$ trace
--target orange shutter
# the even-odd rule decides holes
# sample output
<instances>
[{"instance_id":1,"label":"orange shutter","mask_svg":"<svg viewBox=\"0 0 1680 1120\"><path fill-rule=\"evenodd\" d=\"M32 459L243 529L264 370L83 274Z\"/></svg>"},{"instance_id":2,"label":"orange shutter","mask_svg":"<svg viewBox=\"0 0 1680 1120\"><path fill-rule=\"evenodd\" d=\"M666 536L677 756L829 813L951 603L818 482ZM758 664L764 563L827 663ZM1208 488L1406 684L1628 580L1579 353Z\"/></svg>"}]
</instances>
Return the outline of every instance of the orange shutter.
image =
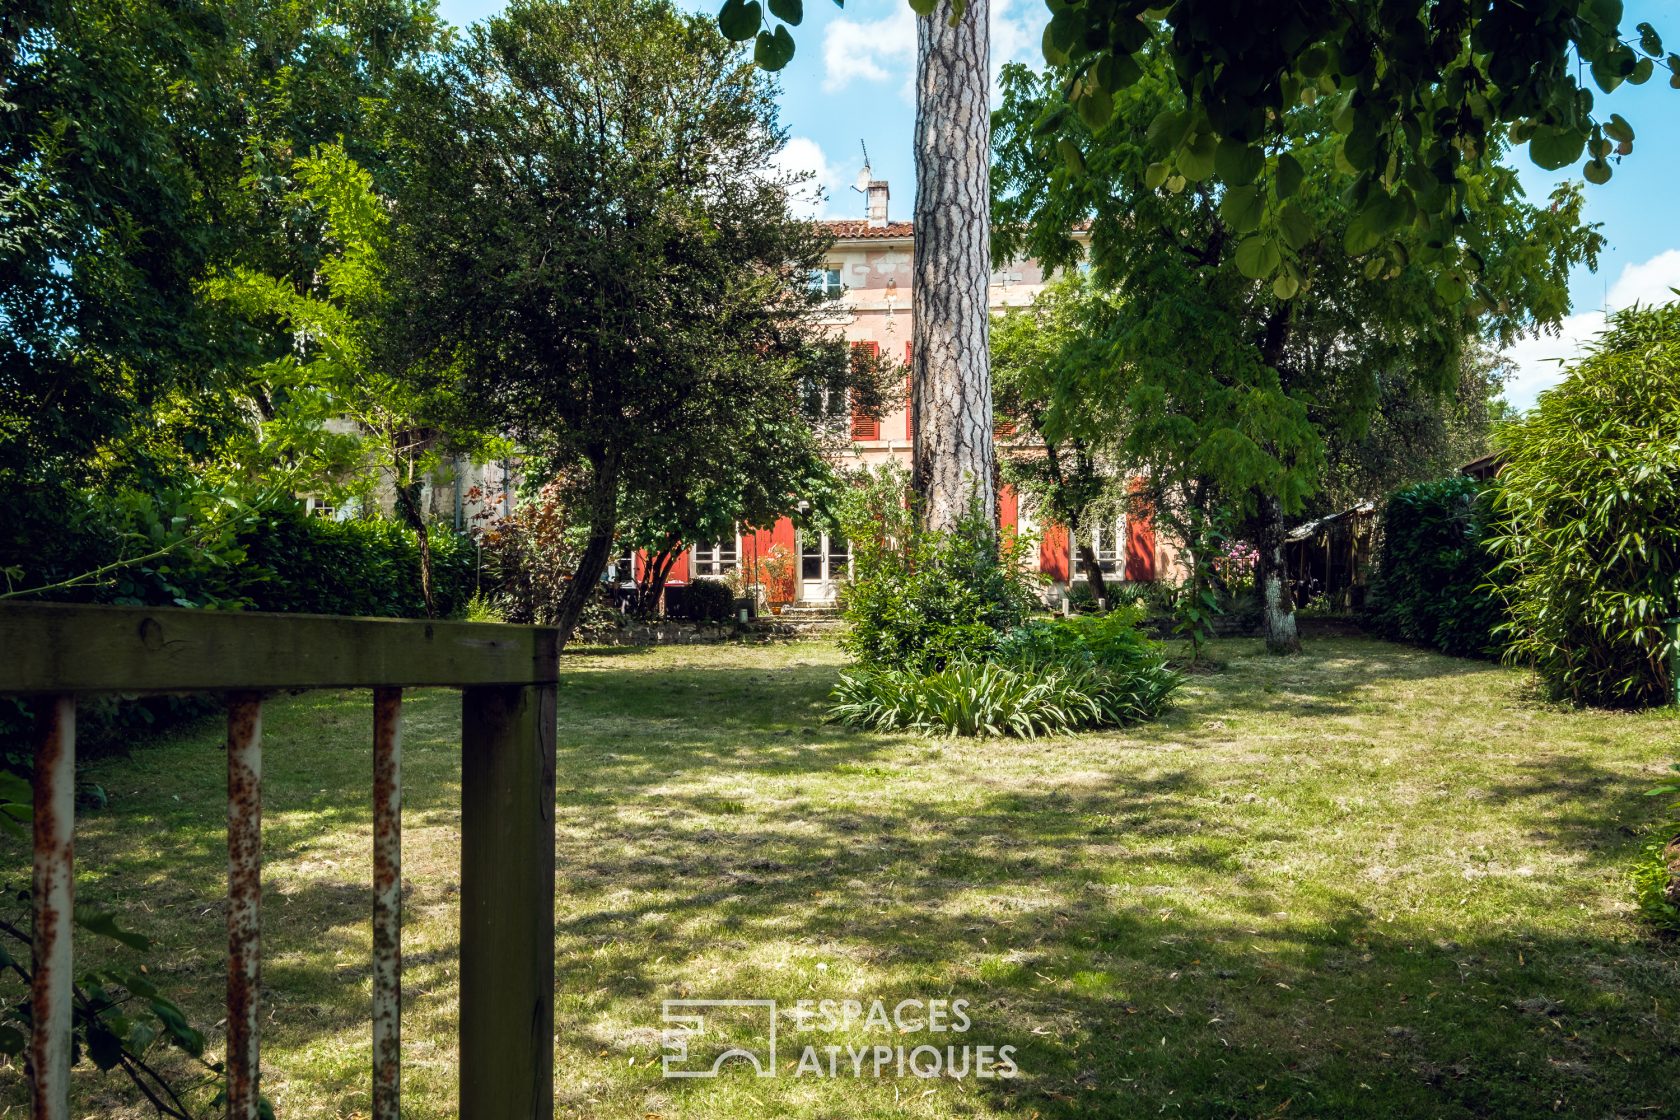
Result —
<instances>
[{"instance_id":1,"label":"orange shutter","mask_svg":"<svg viewBox=\"0 0 1680 1120\"><path fill-rule=\"evenodd\" d=\"M881 436L879 418L866 416L854 407L852 415L852 436L853 440L868 441L880 440ZM879 353L879 343L872 341L854 341L852 345L853 366L855 372L866 354L871 358L877 357Z\"/></svg>"}]
</instances>

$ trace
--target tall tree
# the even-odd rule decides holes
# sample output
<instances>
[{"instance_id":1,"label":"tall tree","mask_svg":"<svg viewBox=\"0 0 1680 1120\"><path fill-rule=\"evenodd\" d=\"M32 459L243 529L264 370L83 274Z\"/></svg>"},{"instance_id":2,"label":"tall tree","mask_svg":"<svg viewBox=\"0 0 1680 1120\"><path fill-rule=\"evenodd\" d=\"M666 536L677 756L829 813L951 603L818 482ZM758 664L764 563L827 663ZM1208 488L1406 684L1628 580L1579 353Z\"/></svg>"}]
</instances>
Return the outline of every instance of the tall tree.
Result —
<instances>
[{"instance_id":1,"label":"tall tree","mask_svg":"<svg viewBox=\"0 0 1680 1120\"><path fill-rule=\"evenodd\" d=\"M821 301L807 281L827 247L824 233L789 210L790 180L773 169L784 135L777 123L772 83L709 24L660 0L520 0L500 15L474 27L441 67L433 105L413 140L427 156L427 168L402 203L409 239L402 268L414 327L425 343L464 362L468 386L484 417L580 488L586 535L579 564L558 608L558 626L569 635L613 553L622 495L702 433L685 426L701 403L723 415L743 385L762 388L762 381L729 372L757 362L791 368Z\"/></svg>"},{"instance_id":2,"label":"tall tree","mask_svg":"<svg viewBox=\"0 0 1680 1120\"><path fill-rule=\"evenodd\" d=\"M978 503L987 522L995 517L992 385L989 354L990 198L988 0L939 0L927 17L917 20L914 246L912 292L912 408L914 440L912 478L927 526L951 530Z\"/></svg>"},{"instance_id":3,"label":"tall tree","mask_svg":"<svg viewBox=\"0 0 1680 1120\"><path fill-rule=\"evenodd\" d=\"M1069 231L1088 222L1093 272L1120 297L1107 368L1093 374L1100 392L1122 396L1133 418L1126 443L1145 462L1169 448L1241 507L1244 534L1256 545L1269 648L1283 653L1299 648L1282 556L1285 522L1321 484L1326 435L1318 401L1342 401L1341 423L1352 432L1365 428L1388 378L1408 379L1439 393L1458 384L1461 346L1480 329L1506 339L1525 325L1558 321L1568 310L1567 271L1577 261L1595 262L1600 236L1581 225L1579 192L1565 188L1542 207L1525 203L1514 171L1499 162L1459 170L1455 192L1465 203L1450 244L1434 243L1398 217L1386 229L1346 203L1359 187L1331 124L1340 108L1329 101L1287 113L1287 133L1272 152L1211 150L1196 165L1174 171L1160 167L1149 138L1175 94L1169 54L1163 49L1108 113L1063 114L1046 130L1044 108L1070 76L1060 71L1041 78L1019 67L1007 70L998 137L1000 179L1008 188L997 202L1000 243L1061 267L1083 252ZM1215 164L1258 159L1252 186L1222 187L1215 182Z\"/></svg>"},{"instance_id":4,"label":"tall tree","mask_svg":"<svg viewBox=\"0 0 1680 1120\"><path fill-rule=\"evenodd\" d=\"M441 463L443 451L470 452L487 441L465 415L449 368L410 359L389 343L400 333L389 329L398 312L390 292L391 216L389 200L374 192L372 176L339 147L331 144L296 162L294 204L319 215L330 252L318 262L315 282L301 293L289 279L241 267L212 281L211 292L251 317L276 321L295 342L291 351L256 370L259 390L270 397L270 416L255 431L251 453L259 470L277 456L288 460L301 485L314 490L339 485L371 504L387 484L400 519L415 532L419 549L421 593L428 615L435 615L429 524L419 504L421 485ZM334 420L352 422L351 449L327 425Z\"/></svg>"}]
</instances>

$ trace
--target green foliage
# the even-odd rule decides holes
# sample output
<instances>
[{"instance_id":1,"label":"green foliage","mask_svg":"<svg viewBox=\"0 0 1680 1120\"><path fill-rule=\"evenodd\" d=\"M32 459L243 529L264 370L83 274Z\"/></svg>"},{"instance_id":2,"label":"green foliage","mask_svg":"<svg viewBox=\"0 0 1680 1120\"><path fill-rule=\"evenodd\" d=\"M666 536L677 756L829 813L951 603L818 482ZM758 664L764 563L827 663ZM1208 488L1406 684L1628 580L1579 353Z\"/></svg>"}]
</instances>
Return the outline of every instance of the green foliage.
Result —
<instances>
[{"instance_id":1,"label":"green foliage","mask_svg":"<svg viewBox=\"0 0 1680 1120\"><path fill-rule=\"evenodd\" d=\"M682 588L680 610L667 612L677 617L699 622L724 622L732 617L735 595L728 583L718 579L698 578L689 582Z\"/></svg>"},{"instance_id":2,"label":"green foliage","mask_svg":"<svg viewBox=\"0 0 1680 1120\"><path fill-rule=\"evenodd\" d=\"M1493 530L1493 492L1498 486L1459 475L1400 489L1390 497L1382 513L1381 544L1372 583L1375 622L1387 636L1460 656L1495 657L1501 647L1494 630L1505 618L1504 603L1494 585L1498 560L1488 549L1487 538Z\"/></svg>"},{"instance_id":3,"label":"green foliage","mask_svg":"<svg viewBox=\"0 0 1680 1120\"><path fill-rule=\"evenodd\" d=\"M398 196L405 224L395 271L409 347L441 367L459 367L476 414L578 485L574 523L584 530L571 582L559 599L555 625L569 631L624 535L647 542L715 537L767 504L780 513L796 487L826 471L818 442L800 410L800 385L824 329L821 299L807 284L832 239L790 209L799 181L776 167L786 135L777 123L774 83L706 20L663 0L527 0L471 27L440 60L402 139L418 166Z\"/></svg>"},{"instance_id":4,"label":"green foliage","mask_svg":"<svg viewBox=\"0 0 1680 1120\"><path fill-rule=\"evenodd\" d=\"M1072 116L1098 131L1115 115L1117 103L1148 70L1151 40L1164 42L1179 94L1152 119L1146 152L1155 186L1218 181L1231 199L1245 188L1259 188L1284 203L1299 189L1298 149L1285 121L1293 107L1323 101L1334 107L1335 156L1357 175L1351 200L1358 207L1349 242L1365 251L1402 226L1452 228L1463 219L1458 178L1497 161L1507 133L1541 167L1556 171L1588 156L1581 169L1588 181L1603 184L1612 174L1610 159L1632 153L1635 130L1621 115L1597 110L1586 76L1606 95L1624 83L1639 85L1666 69L1670 86L1680 89L1680 55L1664 55L1661 35L1648 21L1624 32L1622 0L1561 0L1512 6L1373 0L1294 6L1274 19L1258 19L1247 0L1058 0L1042 41L1043 58L1069 75L1036 122L1047 133ZM778 70L793 57L788 29L765 17L757 0L725 0L718 24L731 39L787 37L785 49L760 54L759 65ZM1245 241L1255 277L1275 271L1282 247L1275 230ZM1063 138L1068 165L1079 169L1086 161L1080 144ZM928 17L935 0L908 0L913 11ZM1277 170L1269 169L1268 152L1279 152ZM951 18L961 18L964 4L954 0Z\"/></svg>"},{"instance_id":5,"label":"green foliage","mask_svg":"<svg viewBox=\"0 0 1680 1120\"><path fill-rule=\"evenodd\" d=\"M1590 354L1573 367L1562 384L1542 395L1535 410L1496 431L1495 444L1506 461L1494 499L1500 530L1488 541L1507 583L1511 619L1500 627L1511 661L1533 665L1552 694L1576 703L1619 706L1660 705L1672 695L1664 621L1680 614L1680 303L1618 311Z\"/></svg>"},{"instance_id":6,"label":"green foliage","mask_svg":"<svg viewBox=\"0 0 1680 1120\"><path fill-rule=\"evenodd\" d=\"M834 692L831 717L850 726L882 731L901 730L968 736L1033 738L1090 728L1125 726L1157 717L1183 680L1167 667L1161 649L1138 629L1142 608L1132 608L1103 615L1027 622L1002 636L984 658L956 657L937 667L867 665L844 673Z\"/></svg>"},{"instance_id":7,"label":"green foliage","mask_svg":"<svg viewBox=\"0 0 1680 1120\"><path fill-rule=\"evenodd\" d=\"M0 139L0 196L6 197L6 235L0 242L0 464L0 486L85 485L93 481L156 482L248 422L233 388L247 359L283 352L290 341L230 324L202 287L213 268L243 264L306 283L319 245L311 221L284 202L293 154L337 139L359 158L386 150L381 122L392 109L393 76L430 45L437 24L431 4L418 0L231 5L195 0L24 0L0 8L0 80L8 108Z\"/></svg>"},{"instance_id":8,"label":"green foliage","mask_svg":"<svg viewBox=\"0 0 1680 1120\"><path fill-rule=\"evenodd\" d=\"M1023 560L1025 543L1009 534L1000 541L995 528L972 513L949 533L923 529L913 511L907 474L889 464L864 477L840 499L839 525L853 549L853 577L841 585L840 601L850 628L841 645L865 666L926 671L938 670L950 661L981 656L995 647L1002 634L1023 622L1036 599Z\"/></svg>"},{"instance_id":9,"label":"green foliage","mask_svg":"<svg viewBox=\"0 0 1680 1120\"><path fill-rule=\"evenodd\" d=\"M1652 838L1645 848L1635 866L1632 877L1636 900L1641 912L1652 925L1680 934L1680 799L1666 805L1666 816L1656 827ZM1680 781L1670 781L1646 791L1649 797L1680 795ZM1680 764L1673 764L1670 768L1680 774Z\"/></svg>"},{"instance_id":10,"label":"green foliage","mask_svg":"<svg viewBox=\"0 0 1680 1120\"><path fill-rule=\"evenodd\" d=\"M192 1120L193 1114L181 1096L195 1088L220 1085L225 1079L223 1066L204 1059L205 1039L184 1014L150 979L145 955L152 949L150 938L125 927L114 913L77 905L72 919L79 935L86 934L106 939L127 949L119 965L81 971L74 979L71 1003L71 1065L78 1064L85 1055L100 1072L118 1070L126 1076L164 1118ZM0 1058L22 1065L31 1028L30 989L33 973L29 919L30 891L0 887ZM0 769L0 835L26 843L33 814L31 785L22 777ZM154 1069L155 1052L169 1047L180 1049L202 1068L202 1076L196 1086L178 1086Z\"/></svg>"}]
</instances>

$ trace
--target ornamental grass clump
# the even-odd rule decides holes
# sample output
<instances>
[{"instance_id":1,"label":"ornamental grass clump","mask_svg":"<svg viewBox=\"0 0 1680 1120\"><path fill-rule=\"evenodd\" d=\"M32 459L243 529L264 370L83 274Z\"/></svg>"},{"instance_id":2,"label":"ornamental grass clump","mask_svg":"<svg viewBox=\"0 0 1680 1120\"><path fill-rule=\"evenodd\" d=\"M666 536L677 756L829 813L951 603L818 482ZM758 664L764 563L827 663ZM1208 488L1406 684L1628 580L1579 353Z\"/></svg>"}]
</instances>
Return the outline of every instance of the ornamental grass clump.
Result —
<instances>
[{"instance_id":1,"label":"ornamental grass clump","mask_svg":"<svg viewBox=\"0 0 1680 1120\"><path fill-rule=\"evenodd\" d=\"M1510 619L1496 630L1507 643L1507 660L1532 665L1554 698L1587 705L1634 707L1662 704L1672 695L1665 621L1680 614L1680 304L1634 308L1616 313L1592 352L1524 418L1495 431L1496 446L1506 461L1492 496L1497 523L1487 545L1500 562L1496 578L1505 581Z\"/></svg>"}]
</instances>

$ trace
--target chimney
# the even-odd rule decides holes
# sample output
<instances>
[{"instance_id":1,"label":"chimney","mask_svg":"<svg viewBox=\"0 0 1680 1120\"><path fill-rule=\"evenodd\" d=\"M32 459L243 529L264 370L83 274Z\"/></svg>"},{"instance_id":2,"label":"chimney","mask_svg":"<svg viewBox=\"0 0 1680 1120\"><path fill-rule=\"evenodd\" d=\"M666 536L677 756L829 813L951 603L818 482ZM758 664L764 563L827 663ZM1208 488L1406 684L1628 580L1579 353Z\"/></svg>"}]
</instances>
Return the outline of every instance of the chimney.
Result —
<instances>
[{"instance_id":1,"label":"chimney","mask_svg":"<svg viewBox=\"0 0 1680 1120\"><path fill-rule=\"evenodd\" d=\"M888 182L884 180L871 180L868 185L866 194L867 200L867 224L871 227L885 227L888 223L888 203L890 196Z\"/></svg>"}]
</instances>

